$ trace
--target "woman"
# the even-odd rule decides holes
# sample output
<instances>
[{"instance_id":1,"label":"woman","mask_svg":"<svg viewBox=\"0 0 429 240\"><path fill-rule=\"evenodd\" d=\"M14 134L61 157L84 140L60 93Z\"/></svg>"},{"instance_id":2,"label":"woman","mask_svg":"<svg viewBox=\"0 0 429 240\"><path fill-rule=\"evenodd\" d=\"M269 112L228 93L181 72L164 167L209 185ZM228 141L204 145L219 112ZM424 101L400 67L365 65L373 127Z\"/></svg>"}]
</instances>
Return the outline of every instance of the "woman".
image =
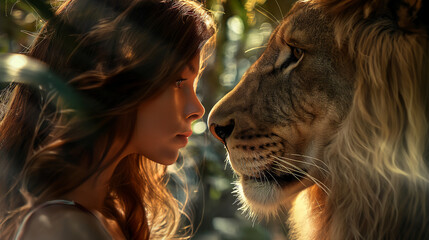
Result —
<instances>
[{"instance_id":1,"label":"woman","mask_svg":"<svg viewBox=\"0 0 429 240\"><path fill-rule=\"evenodd\" d=\"M202 64L213 44L215 29L212 19L200 5L190 0L69 0L60 7L53 18L47 22L30 50L29 55L46 63L52 71L66 80L68 85L79 97L74 103L61 97L61 89L51 90L47 87L13 84L4 118L0 121L0 164L3 171L0 177L0 239L174 239L176 235L181 216L178 204L166 188L165 167L175 162L178 156L178 150L186 145L187 139L191 134L191 122L202 117L204 109L196 96L195 90Z\"/></svg>"}]
</instances>

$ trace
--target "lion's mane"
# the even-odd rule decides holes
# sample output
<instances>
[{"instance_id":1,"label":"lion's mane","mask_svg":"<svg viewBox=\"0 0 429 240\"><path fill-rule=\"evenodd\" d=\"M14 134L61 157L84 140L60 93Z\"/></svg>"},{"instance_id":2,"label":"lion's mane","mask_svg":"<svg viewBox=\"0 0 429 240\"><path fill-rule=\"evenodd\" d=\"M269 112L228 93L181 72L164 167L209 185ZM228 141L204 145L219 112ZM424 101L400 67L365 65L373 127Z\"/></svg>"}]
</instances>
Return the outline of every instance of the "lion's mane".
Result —
<instances>
[{"instance_id":1,"label":"lion's mane","mask_svg":"<svg viewBox=\"0 0 429 240\"><path fill-rule=\"evenodd\" d=\"M339 46L345 50L356 66L355 81L355 94L349 113L340 130L333 138L324 155L330 174L326 180L331 192L327 197L320 198L317 189L306 189L307 200L310 204L315 228L313 233L316 239L429 239L429 136L429 80L428 25L423 15L427 9L422 1L411 1L406 2L381 0L376 1L336 0L322 0L314 6L322 7L327 14L332 16L336 40ZM300 217L291 215L296 237L307 238L297 225Z\"/></svg>"}]
</instances>

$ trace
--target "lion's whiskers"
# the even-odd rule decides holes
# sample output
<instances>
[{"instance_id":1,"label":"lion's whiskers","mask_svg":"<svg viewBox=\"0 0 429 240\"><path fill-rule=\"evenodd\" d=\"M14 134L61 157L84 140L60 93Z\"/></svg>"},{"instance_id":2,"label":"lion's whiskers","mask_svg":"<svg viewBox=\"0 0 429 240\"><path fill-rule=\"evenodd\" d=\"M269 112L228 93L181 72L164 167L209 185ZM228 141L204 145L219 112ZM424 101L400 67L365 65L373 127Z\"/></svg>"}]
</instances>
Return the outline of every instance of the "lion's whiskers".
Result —
<instances>
[{"instance_id":1,"label":"lion's whiskers","mask_svg":"<svg viewBox=\"0 0 429 240\"><path fill-rule=\"evenodd\" d=\"M305 164L312 166L324 171L325 173L329 174L329 171L323 167L320 166L312 162L307 162L302 160L294 159L286 157L280 156L282 157L275 156L278 158L282 158L282 159L291 161Z\"/></svg>"},{"instance_id":2,"label":"lion's whiskers","mask_svg":"<svg viewBox=\"0 0 429 240\"><path fill-rule=\"evenodd\" d=\"M278 182L270 172L267 172L272 178L275 182L277 186L281 186L280 185ZM265 175L265 174L264 173L264 175Z\"/></svg>"},{"instance_id":3,"label":"lion's whiskers","mask_svg":"<svg viewBox=\"0 0 429 240\"><path fill-rule=\"evenodd\" d=\"M284 170L291 174L296 178L296 176L301 177L306 177L313 181L316 185L320 188L328 195L330 191L324 183L323 183L319 180L313 177L309 174L305 172L301 173L293 172L291 170L284 166L281 166L281 168L272 168L279 171L284 172ZM304 184L298 179L303 185L303 186L307 187L308 186Z\"/></svg>"},{"instance_id":4,"label":"lion's whiskers","mask_svg":"<svg viewBox=\"0 0 429 240\"><path fill-rule=\"evenodd\" d=\"M273 23L280 24L280 21L270 12L265 9L261 6L260 5L256 5L255 8L257 11L273 22Z\"/></svg>"},{"instance_id":5,"label":"lion's whiskers","mask_svg":"<svg viewBox=\"0 0 429 240\"><path fill-rule=\"evenodd\" d=\"M285 153L288 155L292 156L296 156L306 158L313 160L315 160L321 163L327 168L328 168L328 165L322 160L318 158L306 155L299 154L295 153Z\"/></svg>"},{"instance_id":6,"label":"lion's whiskers","mask_svg":"<svg viewBox=\"0 0 429 240\"><path fill-rule=\"evenodd\" d=\"M278 165L278 167L273 167L273 169L278 171L283 172L286 170L286 172L290 174L298 180L303 186L308 187L298 178L303 176L302 174L298 172L294 172L288 168L287 167Z\"/></svg>"},{"instance_id":7,"label":"lion's whiskers","mask_svg":"<svg viewBox=\"0 0 429 240\"><path fill-rule=\"evenodd\" d=\"M286 161L276 156L271 156L274 158L282 163L283 163L291 167L299 173L291 173L291 170L287 167L280 164L277 164L275 165L281 168L276 168L276 170L283 172L283 170L285 170L292 174L295 178L295 174L299 174L298 176L306 177L313 181L316 185L320 187L326 194L329 194L330 191L328 187L323 183L319 180L315 178L305 171L297 166Z\"/></svg>"},{"instance_id":8,"label":"lion's whiskers","mask_svg":"<svg viewBox=\"0 0 429 240\"><path fill-rule=\"evenodd\" d=\"M300 174L295 172L295 173L290 170L289 168L279 165L277 165L278 167L275 167L274 165L273 169L276 170L280 171L281 172L285 172L282 170L285 170L300 182L303 186L307 187L299 178L299 177L303 175ZM281 168L278 168L279 166ZM297 176L298 174L298 177Z\"/></svg>"},{"instance_id":9,"label":"lion's whiskers","mask_svg":"<svg viewBox=\"0 0 429 240\"><path fill-rule=\"evenodd\" d=\"M277 156L271 155L276 161L274 163L273 169L281 172L285 172L292 175L295 178L304 186L307 187L305 183L303 183L299 177L305 177L311 180L327 194L330 192L329 188L322 182L316 178L312 176L301 168L289 162L290 161L308 165L316 168L328 174L330 173L326 168L318 165L314 162L309 162L302 160L281 156ZM269 182L268 177L264 174L270 174L272 180L274 180L276 185L280 186L279 182L275 178L269 171L264 171L265 169L261 166L251 166L250 169L252 173L257 173L258 177L254 179L258 183L262 185ZM314 157L297 154L289 154L287 155L302 157L317 161L328 167L323 161L319 159ZM244 169L245 161L240 161L239 163L241 168ZM253 158L258 157L255 153ZM235 177L239 177L235 173ZM249 168L249 166L246 167Z\"/></svg>"},{"instance_id":10,"label":"lion's whiskers","mask_svg":"<svg viewBox=\"0 0 429 240\"><path fill-rule=\"evenodd\" d=\"M248 52L263 48L266 48L267 46L268 45L265 45L261 46L255 47L245 50L245 53L249 53Z\"/></svg>"},{"instance_id":11,"label":"lion's whiskers","mask_svg":"<svg viewBox=\"0 0 429 240\"><path fill-rule=\"evenodd\" d=\"M260 183L262 186L264 182L264 179L262 178L261 171L258 171L259 179L261 182L258 181L258 179L256 179L256 182Z\"/></svg>"},{"instance_id":12,"label":"lion's whiskers","mask_svg":"<svg viewBox=\"0 0 429 240\"><path fill-rule=\"evenodd\" d=\"M279 11L281 15L282 20L284 17L284 15L279 3L277 2L279 1L275 0L276 3L278 7Z\"/></svg>"}]
</instances>

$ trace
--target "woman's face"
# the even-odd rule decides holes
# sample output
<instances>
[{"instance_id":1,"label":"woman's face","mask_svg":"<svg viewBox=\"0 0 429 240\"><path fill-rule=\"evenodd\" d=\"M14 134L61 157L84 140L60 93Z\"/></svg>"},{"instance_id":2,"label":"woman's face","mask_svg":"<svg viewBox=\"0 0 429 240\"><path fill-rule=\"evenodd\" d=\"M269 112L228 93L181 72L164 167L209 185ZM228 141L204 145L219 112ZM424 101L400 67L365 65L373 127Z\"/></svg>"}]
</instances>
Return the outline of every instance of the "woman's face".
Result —
<instances>
[{"instance_id":1,"label":"woman's face","mask_svg":"<svg viewBox=\"0 0 429 240\"><path fill-rule=\"evenodd\" d=\"M160 164L169 165L177 161L179 149L185 147L188 141L188 137L192 134L191 125L192 122L202 117L205 111L196 95L197 78L200 68L200 58L198 54L185 68L181 74L181 78L171 82L171 85L166 88L166 90L144 102L138 107L136 126L129 146L132 153L138 153Z\"/></svg>"}]
</instances>

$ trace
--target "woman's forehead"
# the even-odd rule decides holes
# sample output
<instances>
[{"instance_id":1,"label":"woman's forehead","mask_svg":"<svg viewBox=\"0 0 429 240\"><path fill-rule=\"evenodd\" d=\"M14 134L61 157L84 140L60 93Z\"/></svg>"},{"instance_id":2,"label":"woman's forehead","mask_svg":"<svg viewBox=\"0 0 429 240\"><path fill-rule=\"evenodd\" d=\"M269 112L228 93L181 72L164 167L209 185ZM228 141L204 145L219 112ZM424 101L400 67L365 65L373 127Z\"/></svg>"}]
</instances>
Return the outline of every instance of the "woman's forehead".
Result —
<instances>
[{"instance_id":1,"label":"woman's forehead","mask_svg":"<svg viewBox=\"0 0 429 240\"><path fill-rule=\"evenodd\" d=\"M200 53L197 53L195 57L191 59L189 63L188 62L187 66L191 72L191 73L195 74L199 74L198 73L200 69Z\"/></svg>"}]
</instances>

